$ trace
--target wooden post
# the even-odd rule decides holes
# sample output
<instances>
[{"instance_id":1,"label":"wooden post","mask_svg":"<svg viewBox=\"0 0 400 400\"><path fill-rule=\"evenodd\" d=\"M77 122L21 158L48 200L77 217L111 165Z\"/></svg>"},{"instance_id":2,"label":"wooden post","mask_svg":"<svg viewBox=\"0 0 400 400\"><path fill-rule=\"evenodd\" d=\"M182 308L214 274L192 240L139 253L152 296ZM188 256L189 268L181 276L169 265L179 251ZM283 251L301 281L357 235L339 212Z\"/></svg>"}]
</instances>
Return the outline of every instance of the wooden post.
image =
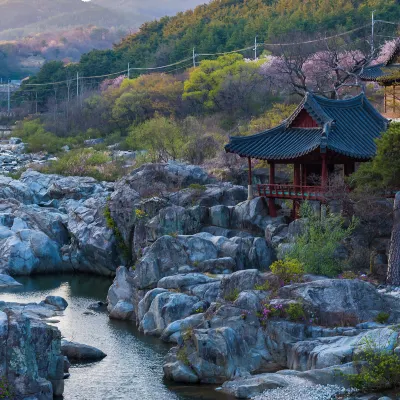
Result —
<instances>
[{"instance_id":1,"label":"wooden post","mask_svg":"<svg viewBox=\"0 0 400 400\"><path fill-rule=\"evenodd\" d=\"M300 164L295 162L294 167L294 181L295 191L296 193L300 189L301 181L301 177ZM296 220L297 219L299 215L299 203L297 200L293 200L293 216Z\"/></svg>"},{"instance_id":2,"label":"wooden post","mask_svg":"<svg viewBox=\"0 0 400 400\"><path fill-rule=\"evenodd\" d=\"M326 187L328 183L328 179L327 160L327 156L324 152L322 155L321 153L322 158L322 162L321 179L321 185L322 187Z\"/></svg>"},{"instance_id":3,"label":"wooden post","mask_svg":"<svg viewBox=\"0 0 400 400\"><path fill-rule=\"evenodd\" d=\"M400 284L400 192L398 192L395 197L394 206L394 223L391 236L389 256L388 267L387 280L387 284L399 286Z\"/></svg>"},{"instance_id":4,"label":"wooden post","mask_svg":"<svg viewBox=\"0 0 400 400\"><path fill-rule=\"evenodd\" d=\"M277 217L277 212L276 210L274 198L270 197L268 199L269 212L270 216L274 218ZM269 164L270 168L269 173L269 184L271 184L271 185L275 184L275 164L274 162L270 162ZM272 188L270 188L270 189L272 193Z\"/></svg>"},{"instance_id":5,"label":"wooden post","mask_svg":"<svg viewBox=\"0 0 400 400\"><path fill-rule=\"evenodd\" d=\"M387 87L385 84L384 89L384 112L386 115L387 109Z\"/></svg>"},{"instance_id":6,"label":"wooden post","mask_svg":"<svg viewBox=\"0 0 400 400\"><path fill-rule=\"evenodd\" d=\"M252 200L254 198L253 195L252 178L252 172L251 157L248 157L248 200Z\"/></svg>"},{"instance_id":7,"label":"wooden post","mask_svg":"<svg viewBox=\"0 0 400 400\"><path fill-rule=\"evenodd\" d=\"M307 166L304 164L301 165L302 171L302 186L307 186Z\"/></svg>"}]
</instances>

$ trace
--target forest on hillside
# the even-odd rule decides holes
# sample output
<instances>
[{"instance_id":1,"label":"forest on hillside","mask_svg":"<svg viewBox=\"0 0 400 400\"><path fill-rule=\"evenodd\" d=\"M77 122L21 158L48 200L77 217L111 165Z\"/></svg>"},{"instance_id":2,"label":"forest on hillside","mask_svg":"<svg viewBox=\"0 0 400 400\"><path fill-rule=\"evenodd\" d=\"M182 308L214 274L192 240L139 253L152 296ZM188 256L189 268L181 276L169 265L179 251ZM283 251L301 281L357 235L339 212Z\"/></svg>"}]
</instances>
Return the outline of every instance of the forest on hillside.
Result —
<instances>
[{"instance_id":1,"label":"forest on hillside","mask_svg":"<svg viewBox=\"0 0 400 400\"><path fill-rule=\"evenodd\" d=\"M150 67L161 66L191 57L194 47L197 54L206 53L225 52L249 47L249 51L242 53L246 56L253 56L251 48L256 35L259 43L275 43L283 41L326 35L351 29L370 23L372 10L376 10L376 18L392 21L398 21L400 16L399 0L336 0L315 0L311 1L295 0L215 0L206 5L201 5L190 11L179 13L173 17L167 17L143 24L138 32L127 36L111 51L93 51L83 56L79 68L83 75L89 76L107 74L127 69L128 62L133 67ZM281 50L278 46L266 46L260 49L275 52ZM384 27L377 25L377 34L388 35ZM369 26L363 34L368 36L370 32Z\"/></svg>"}]
</instances>

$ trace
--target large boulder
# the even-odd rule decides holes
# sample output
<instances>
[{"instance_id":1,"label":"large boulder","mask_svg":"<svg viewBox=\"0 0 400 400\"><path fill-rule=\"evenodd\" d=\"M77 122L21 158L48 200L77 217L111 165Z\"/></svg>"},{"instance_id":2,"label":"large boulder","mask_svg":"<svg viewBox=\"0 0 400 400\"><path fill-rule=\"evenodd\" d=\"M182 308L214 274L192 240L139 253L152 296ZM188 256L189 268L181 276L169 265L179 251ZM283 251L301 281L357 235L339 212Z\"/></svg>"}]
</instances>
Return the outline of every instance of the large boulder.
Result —
<instances>
[{"instance_id":1,"label":"large boulder","mask_svg":"<svg viewBox=\"0 0 400 400\"><path fill-rule=\"evenodd\" d=\"M174 321L180 320L194 313L194 305L198 302L198 298L193 296L189 296L185 294L179 293L164 292L157 295L152 302L149 309L141 321L139 327L145 334L161 336L165 328Z\"/></svg>"},{"instance_id":2,"label":"large boulder","mask_svg":"<svg viewBox=\"0 0 400 400\"><path fill-rule=\"evenodd\" d=\"M34 194L27 185L22 182L0 175L0 199L4 199L6 200L10 199L14 199L22 203L27 204L32 204L34 201Z\"/></svg>"},{"instance_id":3,"label":"large boulder","mask_svg":"<svg viewBox=\"0 0 400 400\"><path fill-rule=\"evenodd\" d=\"M135 289L133 280L134 278L133 273L128 271L125 267L122 266L117 269L115 278L108 292L107 301L108 305L106 305L112 319L134 319L135 313L134 301L135 293Z\"/></svg>"},{"instance_id":4,"label":"large boulder","mask_svg":"<svg viewBox=\"0 0 400 400\"><path fill-rule=\"evenodd\" d=\"M13 275L29 275L33 273L39 273L59 271L69 269L63 262L60 255L60 248L58 244L42 232L29 229L21 229L14 235L10 236L6 239L1 241L0 254L0 270L4 270Z\"/></svg>"},{"instance_id":5,"label":"large boulder","mask_svg":"<svg viewBox=\"0 0 400 400\"><path fill-rule=\"evenodd\" d=\"M137 287L140 289L150 289L155 287L160 279L166 276L177 274L180 266L188 265L189 259L186 253L183 244L177 239L171 236L163 236L156 241L150 248L142 259L136 266L136 273Z\"/></svg>"},{"instance_id":6,"label":"large boulder","mask_svg":"<svg viewBox=\"0 0 400 400\"><path fill-rule=\"evenodd\" d=\"M63 369L64 359L60 352L60 344L61 334L57 328L48 325L36 318L29 317L26 312L8 307L0 312L0 377L4 377L12 389L16 398L36 398L44 400L51 400L55 396L63 395L64 385L63 378L64 374Z\"/></svg>"},{"instance_id":7,"label":"large boulder","mask_svg":"<svg viewBox=\"0 0 400 400\"><path fill-rule=\"evenodd\" d=\"M390 313L391 319L396 321L399 317L399 307L392 304L381 294L376 289L372 284L359 280L333 279L327 279L304 283L286 286L280 289L278 293L281 298L286 299L301 300L310 313L315 315L317 323L329 326L343 326L350 325L354 326L361 322L374 320L378 314L385 311Z\"/></svg>"},{"instance_id":8,"label":"large boulder","mask_svg":"<svg viewBox=\"0 0 400 400\"><path fill-rule=\"evenodd\" d=\"M81 202L70 200L66 203L66 208L68 212L68 229L73 238L71 244L63 248L63 258L66 263L70 263L74 269L82 271L105 275L113 275L115 272L120 260L117 240L112 230L108 227L105 219L104 212L106 205L106 199L103 197L97 197Z\"/></svg>"},{"instance_id":9,"label":"large boulder","mask_svg":"<svg viewBox=\"0 0 400 400\"><path fill-rule=\"evenodd\" d=\"M208 213L206 208L198 206L186 209L186 208L179 206L171 206L160 210L160 212L146 225L148 241L153 241L162 236L170 234L191 235L199 232L206 221Z\"/></svg>"},{"instance_id":10,"label":"large boulder","mask_svg":"<svg viewBox=\"0 0 400 400\"><path fill-rule=\"evenodd\" d=\"M101 360L106 357L106 354L100 350L92 346L87 345L74 342L63 339L61 342L61 353L68 358L69 361L74 362L86 362L97 361Z\"/></svg>"},{"instance_id":11,"label":"large boulder","mask_svg":"<svg viewBox=\"0 0 400 400\"><path fill-rule=\"evenodd\" d=\"M53 199L60 200L66 200L70 199L79 200L83 200L100 195L106 197L113 189L111 184L101 183L90 177L65 176L44 174L30 169L22 174L20 181L27 186L29 190L33 193L36 204L45 203Z\"/></svg>"},{"instance_id":12,"label":"large boulder","mask_svg":"<svg viewBox=\"0 0 400 400\"><path fill-rule=\"evenodd\" d=\"M226 206L233 206L247 199L247 189L242 186L237 186L230 183L218 183L220 184L194 185L179 191L170 193L167 197L171 203L185 207L190 207L194 204L205 207L212 207L221 205Z\"/></svg>"}]
</instances>

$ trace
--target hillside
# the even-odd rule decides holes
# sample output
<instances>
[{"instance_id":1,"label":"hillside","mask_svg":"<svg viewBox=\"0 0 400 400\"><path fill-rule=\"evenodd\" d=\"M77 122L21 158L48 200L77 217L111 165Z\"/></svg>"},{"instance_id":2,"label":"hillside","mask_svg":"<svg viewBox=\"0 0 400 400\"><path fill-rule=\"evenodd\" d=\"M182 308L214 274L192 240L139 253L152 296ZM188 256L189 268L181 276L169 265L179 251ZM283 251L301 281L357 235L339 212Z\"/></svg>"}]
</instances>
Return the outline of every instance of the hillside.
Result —
<instances>
[{"instance_id":1,"label":"hillside","mask_svg":"<svg viewBox=\"0 0 400 400\"><path fill-rule=\"evenodd\" d=\"M143 24L139 32L126 37L111 53L94 51L84 56L81 62L81 69L86 74L95 75L124 70L129 62L131 67L154 66L163 65L190 57L194 46L198 53L222 52L250 46L257 34L259 42L268 42L282 40L291 41L291 33L295 32L295 37L312 36L346 30L368 24L373 10L378 10L377 17L395 22L400 16L400 8L395 0L355 0L351 2L347 0L317 0L311 1L293 0L215 0L206 5L201 5L193 10L178 13L175 17L167 17ZM386 34L378 24L376 30L378 34ZM250 50L243 55L251 57L254 51ZM128 4L127 0L121 0L121 4ZM267 48L267 50L280 50L276 48ZM364 34L369 35L368 27Z\"/></svg>"},{"instance_id":2,"label":"hillside","mask_svg":"<svg viewBox=\"0 0 400 400\"><path fill-rule=\"evenodd\" d=\"M0 0L0 40L10 40L24 37L28 35L83 26L92 25L107 28L119 28L135 30L144 22L167 14L171 15L202 3L203 0L182 1L184 0L169 1L165 0L161 2L154 0L145 3L137 0L121 0L117 1L103 0L88 1L76 0Z\"/></svg>"},{"instance_id":3,"label":"hillside","mask_svg":"<svg viewBox=\"0 0 400 400\"><path fill-rule=\"evenodd\" d=\"M123 13L109 10L94 4L82 2L81 0L35 0L31 1L21 0L0 0L0 13L1 17L0 30L0 40L9 40L39 33L57 30L61 30L73 27L90 25L91 24L103 27L109 28L117 26L123 27L138 26L141 21L137 15L133 11L129 16Z\"/></svg>"}]
</instances>

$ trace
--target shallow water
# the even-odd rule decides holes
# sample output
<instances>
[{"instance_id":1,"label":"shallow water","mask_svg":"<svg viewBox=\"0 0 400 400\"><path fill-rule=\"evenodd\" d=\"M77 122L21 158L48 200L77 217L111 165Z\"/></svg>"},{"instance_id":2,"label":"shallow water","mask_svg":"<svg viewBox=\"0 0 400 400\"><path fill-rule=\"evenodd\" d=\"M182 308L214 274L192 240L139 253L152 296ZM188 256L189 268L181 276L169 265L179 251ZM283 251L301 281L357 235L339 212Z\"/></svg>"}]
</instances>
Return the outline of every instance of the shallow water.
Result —
<instances>
[{"instance_id":1,"label":"shallow water","mask_svg":"<svg viewBox=\"0 0 400 400\"><path fill-rule=\"evenodd\" d=\"M163 357L170 347L155 338L146 337L138 332L133 323L110 320L105 312L92 315L84 314L88 305L96 301L105 301L108 289L112 281L106 278L87 275L59 275L55 276L39 276L17 279L24 287L4 290L0 289L0 301L39 302L49 295L58 295L66 299L69 304L62 317L56 317L61 321L56 325L67 339L98 347L108 355L101 362L73 366L70 370L71 376L66 381L64 396L65 400L198 400L227 400L232 398L215 391L213 387L202 385L175 385L164 383L162 369Z\"/></svg>"}]
</instances>

